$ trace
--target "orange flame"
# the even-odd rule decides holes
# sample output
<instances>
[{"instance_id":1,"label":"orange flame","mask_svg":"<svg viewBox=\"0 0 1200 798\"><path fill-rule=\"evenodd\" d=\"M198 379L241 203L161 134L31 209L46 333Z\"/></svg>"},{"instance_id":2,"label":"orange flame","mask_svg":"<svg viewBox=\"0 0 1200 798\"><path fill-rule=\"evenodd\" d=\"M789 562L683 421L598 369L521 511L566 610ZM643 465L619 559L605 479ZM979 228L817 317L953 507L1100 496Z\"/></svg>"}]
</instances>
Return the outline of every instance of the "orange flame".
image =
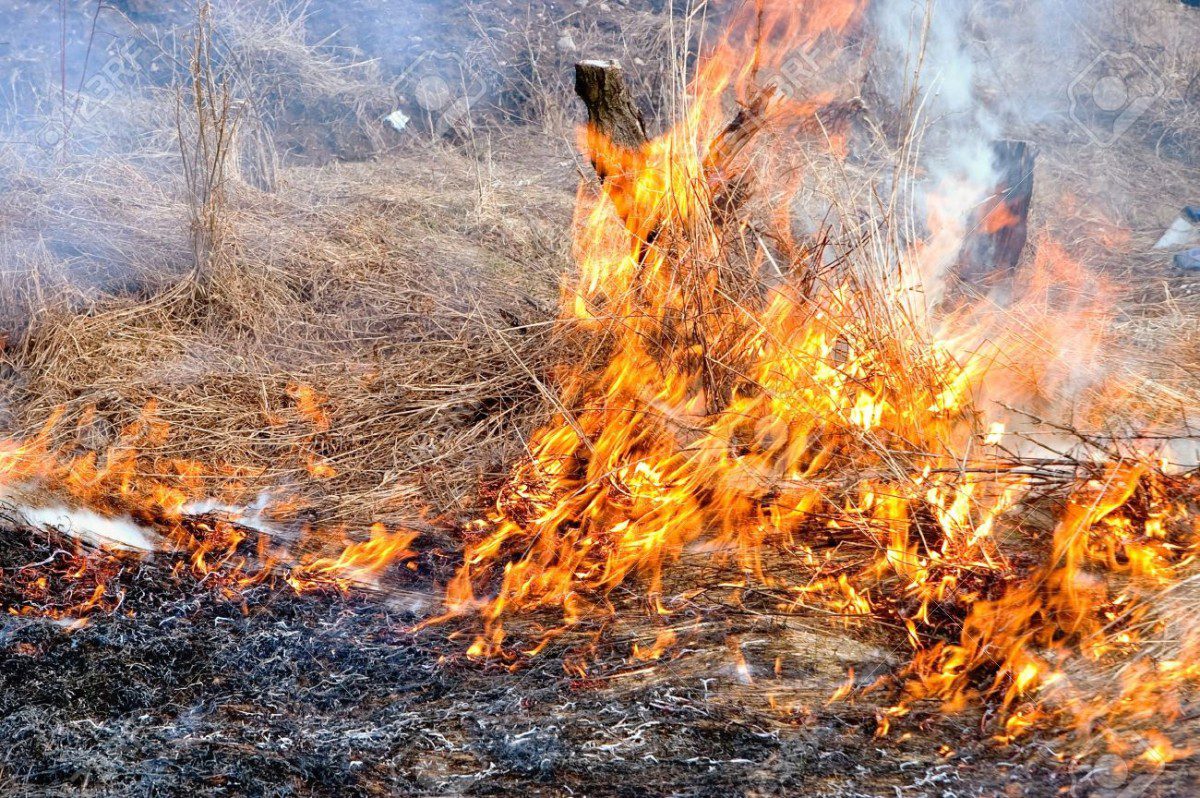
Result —
<instances>
[{"instance_id":1,"label":"orange flame","mask_svg":"<svg viewBox=\"0 0 1200 798\"><path fill-rule=\"evenodd\" d=\"M37 501L42 494L65 498L70 504L96 512L94 518L125 519L158 536L149 543L184 556L175 571L185 571L229 596L274 578L279 566L295 559L262 533L237 523L237 519L188 514L190 503L241 505L248 499L248 479L258 475L255 470L227 464L207 465L194 461L154 457L152 452L168 439L170 428L157 417L157 405L149 403L106 452L73 454L67 449L55 449L51 444L63 414L57 411L31 439L0 441L0 489L12 502ZM82 618L96 611L112 611L121 604L121 591L109 587L124 563L143 554L105 545L89 550L80 542L76 553L29 570L17 586L21 601L8 606L8 612L59 618ZM375 527L366 542L349 542L339 556L322 558L293 568L286 581L299 592L327 586L345 589L356 583L371 581L392 564L413 558L410 546L417 534ZM331 536L330 530L311 529L302 542L308 547L324 546ZM306 415L324 401L299 388L295 394ZM332 477L332 467L302 451L310 460L314 478ZM324 417L317 413L311 418L318 427ZM286 502L272 509L279 518Z\"/></svg>"},{"instance_id":2,"label":"orange flame","mask_svg":"<svg viewBox=\"0 0 1200 798\"><path fill-rule=\"evenodd\" d=\"M1019 279L1011 315L988 303L959 309L946 318L912 308L913 283L962 243L962 220L935 218L931 241L905 252L904 279L868 281L852 268L827 268L824 247L795 247L787 208L795 185L773 185L770 174L750 173L745 144L756 137L798 130L835 97L789 97L762 79L793 55L812 53L819 39L849 35L861 17L862 3L839 0L797 4L763 1L741 5L722 40L702 58L683 121L635 152L615 146L597 128L584 130L579 141L605 178L599 194L582 187L575 223L578 278L563 296L564 328L591 335L598 358L559 373L559 414L531 440L529 459L516 467L488 519L473 531L447 595L448 615L479 612L484 626L470 647L470 656L507 655L505 621L522 612L555 607L563 623L541 637L532 654L584 618L610 613L609 592L635 581L656 605L673 566L691 552L734 563L749 578L791 593L798 607L816 599L851 622L881 613L902 621L913 656L905 701L881 715L881 732L919 699L937 699L949 711L994 696L1004 709L1002 739L1011 739L1053 714L1038 703L1055 688L1079 718L1088 710L1068 693L1062 662L1072 656L1095 659L1133 642L1147 608L1114 584L1124 578L1158 585L1175 577L1184 547L1163 540L1163 522L1140 515L1160 476L1139 459L1113 464L1102 480L1077 485L1061 513L1041 567L1021 572L1000 540L1024 533L1012 518L1033 499L1029 470L1000 451L1012 431L981 409L990 397L1039 406L1097 378L1114 294L1048 239L1039 241L1037 260ZM833 537L872 553L846 561L814 559L809 543ZM762 222L744 205L749 186L776 205ZM997 231L1015 222L1006 206L996 206L984 224ZM729 96L742 106L733 126L719 125ZM638 659L661 657L662 637ZM1154 700L1171 690L1162 680Z\"/></svg>"}]
</instances>

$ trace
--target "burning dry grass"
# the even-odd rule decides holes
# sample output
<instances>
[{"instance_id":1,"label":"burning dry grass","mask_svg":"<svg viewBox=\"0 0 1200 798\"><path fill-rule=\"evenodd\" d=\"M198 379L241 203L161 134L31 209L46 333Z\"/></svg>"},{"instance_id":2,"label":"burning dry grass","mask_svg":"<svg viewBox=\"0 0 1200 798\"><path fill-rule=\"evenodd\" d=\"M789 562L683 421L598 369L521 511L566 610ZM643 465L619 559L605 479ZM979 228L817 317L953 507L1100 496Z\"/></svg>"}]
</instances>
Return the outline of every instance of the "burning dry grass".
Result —
<instances>
[{"instance_id":1,"label":"burning dry grass","mask_svg":"<svg viewBox=\"0 0 1200 798\"><path fill-rule=\"evenodd\" d=\"M592 357L564 370L560 411L531 438L531 454L467 541L462 567L449 589L449 614L482 615L472 655L510 658L539 653L555 638L574 640L581 626L599 639L593 619L616 614L611 595L628 587L664 617L679 612L690 594L664 591L664 575L694 554L741 572L733 585L774 591L781 612L814 606L838 615L882 619L904 629L913 651L898 703L881 716L879 734L929 698L954 712L984 699L1000 706L998 737L1010 742L1038 722L1076 720L1087 734L1096 716L1176 716L1195 679L1190 669L1164 668L1135 652L1153 589L1188 577L1195 567L1194 473L1174 481L1158 469L1155 425L1179 411L1102 354L1111 343L1114 291L1049 238L1040 239L1033 262L993 291L941 292L954 253L935 245L944 232L960 247L965 231L931 221L930 237L896 235L886 214L858 245L830 254L825 235L794 241L787 211L800 169L785 158L757 171L738 164L754 135L773 124L795 134L837 97L780 96L758 84L759 70L778 68L775 57L855 26L862 8L836 1L802 11L769 3L745 4L700 64L688 117L645 145L613 137L594 123L582 140L604 182L597 199L585 196L576 232L580 280L563 307L567 318L601 342ZM1073 660L1120 661L1140 662L1141 681L1115 699L1078 694L1067 675ZM634 659L656 659L676 636L664 629L650 648L635 646ZM720 128L721 98L731 88L741 104L733 123ZM1029 415L1033 428L1006 438L1006 416ZM539 617L510 640L509 621L529 612ZM765 178L768 219L749 201ZM573 666L586 673L586 652Z\"/></svg>"},{"instance_id":2,"label":"burning dry grass","mask_svg":"<svg viewBox=\"0 0 1200 798\"><path fill-rule=\"evenodd\" d=\"M9 280L5 287L9 413L51 465L13 473L148 525L170 529L171 578L190 572L213 591L198 600L250 607L272 585L322 589L408 561L428 584L449 580L446 556L463 557L444 616L471 656L598 681L675 676L733 681L733 705L756 680L777 679L767 712L778 727L807 726L845 667L855 671L835 698L863 702L843 711L882 733L934 708L959 711L986 702L1002 711L987 731L1012 742L1032 725L1069 721L1086 736L1118 715L1149 732L1155 716L1184 717L1197 637L1178 609L1191 607L1197 548L1194 474L1166 474L1154 459L1155 423L1192 399L1185 364L1130 376L1112 365L1114 342L1170 327L1114 325L1112 288L1067 255L1084 232L1060 244L1045 236L1006 297L964 308L915 297L938 254L904 210L910 139L887 153L903 170L884 198L871 191L889 159L846 164L839 131L819 116L836 97L778 97L756 85L763 41L804 43L854 28L857 4L833 1L816 13L741 24L705 67L689 117L634 153L591 133L583 139L608 179L599 192L582 191L575 254L580 266L554 320L570 198L510 145L499 162L471 159L436 145L378 163L283 169L266 184L236 170L190 198L159 156L39 172L7 166ZM122 610L122 586L162 565L118 552L69 546L49 531L44 562L8 562L4 603L13 615L59 618ZM557 740L535 729L512 743L526 773L554 771ZM248 505L266 491L277 506L269 533L223 518L218 504ZM304 59L260 29L245 58L258 65ZM1105 230L1098 252L1122 251L1123 224L1078 214L1079 230ZM743 129L719 127L727 85L741 91ZM802 206L834 221L801 230L789 214ZM1169 758L1185 751L1154 740L1133 755ZM423 527L351 533L372 519ZM638 730L594 745L636 750ZM1176 313L1180 352L1194 344L1182 310ZM496 488L492 511L479 514L481 488ZM197 219L210 225L200 247L187 230ZM195 102L198 119L228 106ZM779 146L800 136L815 154ZM810 658L835 639L839 656Z\"/></svg>"},{"instance_id":3,"label":"burning dry grass","mask_svg":"<svg viewBox=\"0 0 1200 798\"><path fill-rule=\"evenodd\" d=\"M152 400L173 434L151 456L240 464L262 471L261 488L307 483L333 518L349 521L413 511L413 492L436 513L470 505L478 479L497 472L511 452L513 433L540 402L528 372L552 351L546 339L548 306L560 256L547 227L566 212L560 195L546 190L540 211L530 191L490 194L491 208L480 208L472 167L449 152L432 150L394 161L387 170L350 166L295 172L295 184L269 196L244 187L231 201L222 239L204 288L192 282L182 248L176 249L175 285L168 285L171 263L148 264L145 284L126 262L125 280L144 296L63 298L26 317L27 304L17 304L8 317L28 324L6 356L20 379L7 399L27 430L39 426L59 406L67 410L54 442L100 449ZM150 219L141 203L117 202L111 185L94 185L95 214L109 213L115 227L145 236L178 227L183 206L156 206ZM308 418L296 399L298 386L313 390L322 419ZM45 294L48 286L19 272L11 289ZM314 488L307 456L325 465ZM501 214L518 203L528 215L521 222ZM434 159L443 178L431 186L426 176Z\"/></svg>"},{"instance_id":4,"label":"burning dry grass","mask_svg":"<svg viewBox=\"0 0 1200 798\"><path fill-rule=\"evenodd\" d=\"M391 525L429 515L445 519L476 505L479 485L498 478L544 398L537 375L559 349L546 335L563 254L556 228L569 218L569 193L525 179L533 170L513 161L502 166L498 191L496 169L437 145L416 149L382 167L361 165L297 168L276 175L263 132L283 122L297 99L331 97L361 110L360 65L346 65L300 43L296 17L276 27L202 6L195 34L161 41L183 73L180 88L133 97L133 129L92 141L70 140L54 163L16 150L6 162L4 322L8 330L6 402L14 434L3 453L7 500L55 526L120 526L190 558L201 581L246 586L283 575L297 591L378 576L414 538ZM221 524L217 535L193 535L188 519L214 511L249 521L259 529ZM141 112L166 98L176 106L171 128ZM78 616L111 607L97 596L87 601L62 599ZM85 506L115 518L103 525Z\"/></svg>"}]
</instances>

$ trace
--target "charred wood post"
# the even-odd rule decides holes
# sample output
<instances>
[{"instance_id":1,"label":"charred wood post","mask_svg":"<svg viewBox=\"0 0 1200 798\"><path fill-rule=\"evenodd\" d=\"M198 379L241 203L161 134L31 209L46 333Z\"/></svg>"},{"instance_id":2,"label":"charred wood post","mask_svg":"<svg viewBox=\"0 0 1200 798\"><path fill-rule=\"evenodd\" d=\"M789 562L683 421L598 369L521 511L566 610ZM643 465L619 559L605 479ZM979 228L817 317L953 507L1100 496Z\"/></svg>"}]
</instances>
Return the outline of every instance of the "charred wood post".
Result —
<instances>
[{"instance_id":1,"label":"charred wood post","mask_svg":"<svg viewBox=\"0 0 1200 798\"><path fill-rule=\"evenodd\" d=\"M576 92L585 104L588 114L588 148L593 165L602 181L619 172L626 172L638 162L649 139L645 127L643 116L627 88L619 61L583 61L576 65Z\"/></svg>"},{"instance_id":2,"label":"charred wood post","mask_svg":"<svg viewBox=\"0 0 1200 798\"><path fill-rule=\"evenodd\" d=\"M621 65L616 61L593 60L576 63L576 92L586 106L588 117L588 155L602 181L619 173L628 173L633 166L640 166L645 147L650 141L641 112L626 86ZM718 174L727 167L763 127L777 98L775 88L768 87L759 93L736 114L712 143L705 161L705 167L710 175Z\"/></svg>"},{"instance_id":3,"label":"charred wood post","mask_svg":"<svg viewBox=\"0 0 1200 798\"><path fill-rule=\"evenodd\" d=\"M993 143L992 164L998 180L990 196L972 215L968 222L967 233L958 257L958 275L967 283L985 283L1012 273L1016 268L1028 238L1028 218L1033 198L1036 151L1025 141L1001 140Z\"/></svg>"},{"instance_id":4,"label":"charred wood post","mask_svg":"<svg viewBox=\"0 0 1200 798\"><path fill-rule=\"evenodd\" d=\"M586 147L588 157L601 181L609 184L609 193L623 219L627 217L625 197L626 182L637 177L646 165L647 146L650 142L642 114L627 87L619 61L583 61L576 65L576 92L586 106L588 115ZM709 146L704 161L704 168L717 196L735 194L741 176L731 169L738 156L764 126L779 98L773 88L767 88L757 94L736 114ZM645 240L653 240L657 220L641 220L634 233ZM718 205L727 205L732 201L727 195Z\"/></svg>"}]
</instances>

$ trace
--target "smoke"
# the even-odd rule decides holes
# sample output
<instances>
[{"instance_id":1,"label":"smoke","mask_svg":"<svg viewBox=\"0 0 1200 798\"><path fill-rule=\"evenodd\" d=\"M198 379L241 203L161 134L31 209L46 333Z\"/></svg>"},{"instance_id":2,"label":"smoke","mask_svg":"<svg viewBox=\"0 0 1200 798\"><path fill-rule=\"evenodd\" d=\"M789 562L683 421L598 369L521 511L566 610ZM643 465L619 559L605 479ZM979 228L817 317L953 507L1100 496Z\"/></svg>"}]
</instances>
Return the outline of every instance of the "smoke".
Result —
<instances>
[{"instance_id":1,"label":"smoke","mask_svg":"<svg viewBox=\"0 0 1200 798\"><path fill-rule=\"evenodd\" d=\"M1000 179L992 143L1007 138L1037 138L1032 132L1037 125L1062 125L1069 120L1068 64L1074 63L1089 10L1079 0L1029 0L1025 2L975 3L958 0L877 0L871 4L870 18L878 44L871 67L875 95L897 105L911 97L914 132L917 137L923 178L914 188L920 220L930 228L922 266L924 288L935 303L940 300L972 212L988 197Z\"/></svg>"},{"instance_id":2,"label":"smoke","mask_svg":"<svg viewBox=\"0 0 1200 798\"><path fill-rule=\"evenodd\" d=\"M284 3L252 6L219 0L201 17L194 4L73 0L65 3L11 4L0 8L0 62L13 67L0 89L0 245L6 268L0 278L0 323L11 338L18 336L48 294L58 304L75 308L105 297L153 294L194 269L192 172L209 173L212 163L189 172L183 161L206 147L201 143L193 55L198 36L208 36L204 67L213 74L210 117L228 119L228 144L218 149L226 163L219 171L255 188L271 188L281 152L297 159L360 158L378 150L383 129L378 120L394 107L394 91L373 63L348 59L346 51L314 42L306 26L312 20ZM219 109L224 92L228 97L228 114Z\"/></svg>"},{"instance_id":3,"label":"smoke","mask_svg":"<svg viewBox=\"0 0 1200 798\"><path fill-rule=\"evenodd\" d=\"M1107 425L1133 411L1117 387L1142 370L1114 345L1113 311L1120 296L1117 288L1042 230L1061 221L1063 209L1045 172L1034 175L1034 215L1029 247L1019 269L1009 274L993 263L990 275L967 275L961 258L964 242L976 232L996 191L1012 179L997 162L993 143L1005 139L1027 140L1035 151L1083 138L1095 117L1080 118L1078 87L1095 80L1094 64L1121 60L1100 50L1092 31L1103 25L1100 6L1075 0L1020 0L986 3L946 0L875 0L870 19L877 44L870 69L876 96L896 103L890 111L902 117L906 100L914 123L913 134L918 170L910 184L900 187L911 199L917 240L910 296L921 311L955 310L935 324L961 354L995 350L998 361L981 385L977 399L989 420L1001 421L1020 439L1011 445L1030 454L1070 450L1078 441L1057 438L1026 417L1016 417L1006 408L1016 406L1046 419L1100 418ZM1131 80L1131 102L1148 91Z\"/></svg>"},{"instance_id":4,"label":"smoke","mask_svg":"<svg viewBox=\"0 0 1200 798\"><path fill-rule=\"evenodd\" d=\"M85 508L70 508L60 505L41 507L17 507L16 512L29 526L52 528L89 543L121 549L148 552L157 550L157 535L128 517L116 517L104 516Z\"/></svg>"},{"instance_id":5,"label":"smoke","mask_svg":"<svg viewBox=\"0 0 1200 798\"><path fill-rule=\"evenodd\" d=\"M885 88L894 96L903 96L911 91L914 74L922 116L932 125L932 132L946 145L936 147L932 165L956 171L980 184L989 183L991 169L987 143L999 136L1000 125L994 110L983 100L979 76L982 55L969 37L970 7L966 3L914 0L884 0L873 7L884 71Z\"/></svg>"}]
</instances>

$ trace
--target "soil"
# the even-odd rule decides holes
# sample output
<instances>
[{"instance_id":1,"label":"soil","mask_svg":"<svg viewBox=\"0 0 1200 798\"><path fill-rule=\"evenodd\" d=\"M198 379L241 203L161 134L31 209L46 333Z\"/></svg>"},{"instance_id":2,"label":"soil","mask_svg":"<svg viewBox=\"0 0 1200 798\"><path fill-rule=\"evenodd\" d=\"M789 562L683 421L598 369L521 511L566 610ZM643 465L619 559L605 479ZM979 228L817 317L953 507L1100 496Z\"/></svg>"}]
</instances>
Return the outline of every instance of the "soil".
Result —
<instances>
[{"instance_id":1,"label":"soil","mask_svg":"<svg viewBox=\"0 0 1200 798\"><path fill-rule=\"evenodd\" d=\"M608 634L584 677L566 674L567 647L509 665L470 661L455 624L412 630L434 605L432 576L449 564L426 552L415 572L403 569L380 589L298 596L278 579L236 593L221 589L221 574L199 583L176 554L125 563L108 589L119 605L72 630L65 621L12 615L0 624L0 788L5 796L199 796L570 795L1046 796L1095 794L1088 775L1096 763L1059 763L1053 741L1032 739L1020 746L1000 747L981 734L979 716L941 716L932 709L907 719L886 739L875 738L877 702L827 704L828 694L851 663L868 679L889 664L880 649L794 618L783 624L708 609L687 619L694 636L666 659L648 664L631 660ZM11 525L0 533L0 581L6 606L31 608L11 594L14 583L77 547L66 538ZM1145 784L1144 796L1194 795L1197 773L1172 770ZM744 654L735 667L730 640Z\"/></svg>"}]
</instances>

